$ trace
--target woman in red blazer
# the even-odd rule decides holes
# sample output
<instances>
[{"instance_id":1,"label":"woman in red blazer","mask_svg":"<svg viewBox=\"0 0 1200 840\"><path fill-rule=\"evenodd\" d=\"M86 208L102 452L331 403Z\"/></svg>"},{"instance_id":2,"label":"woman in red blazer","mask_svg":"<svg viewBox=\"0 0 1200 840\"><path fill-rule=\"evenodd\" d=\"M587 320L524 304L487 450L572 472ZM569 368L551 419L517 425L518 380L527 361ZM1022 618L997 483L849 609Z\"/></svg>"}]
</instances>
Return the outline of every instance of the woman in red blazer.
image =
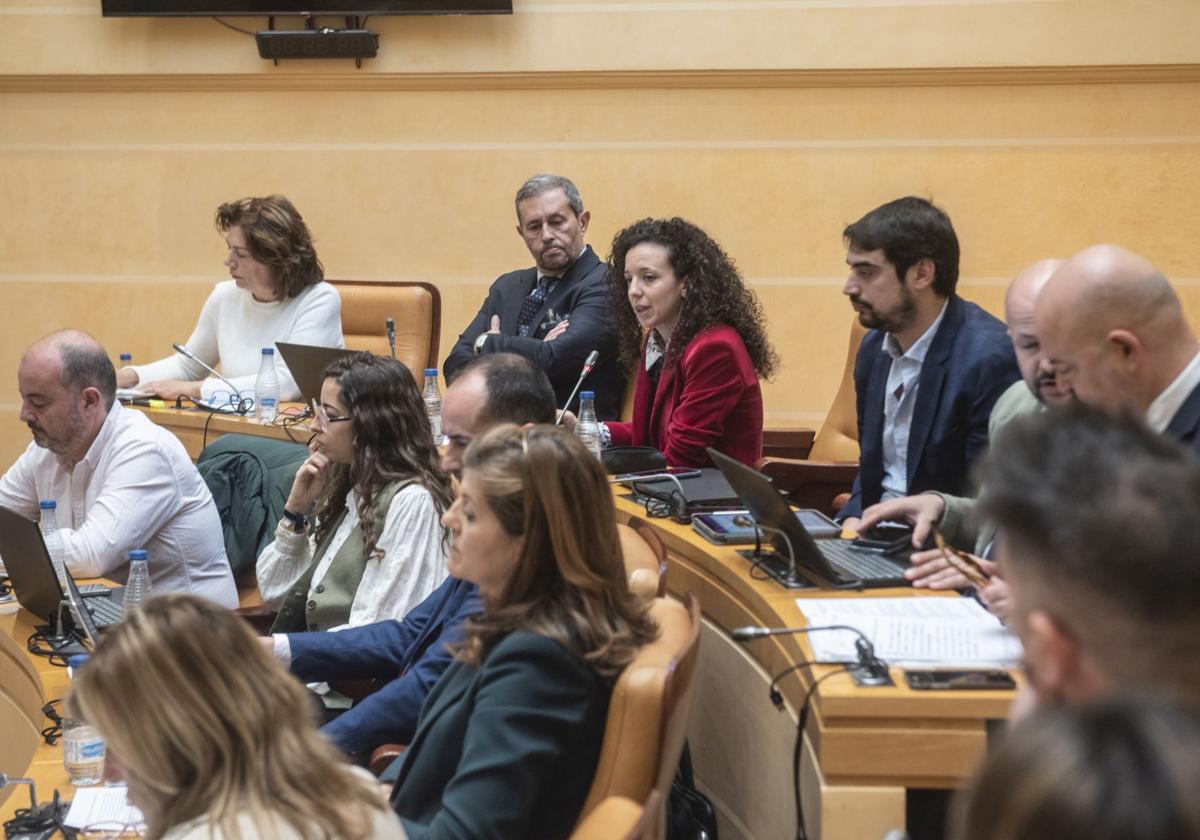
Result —
<instances>
[{"instance_id":1,"label":"woman in red blazer","mask_svg":"<svg viewBox=\"0 0 1200 840\"><path fill-rule=\"evenodd\" d=\"M609 284L623 364L637 366L632 422L607 422L610 445L649 445L662 451L671 466L700 467L712 465L704 448L710 447L750 465L761 456L763 415L759 378L772 376L778 360L766 336L761 304L744 284L731 259L705 232L687 221L675 218L639 220L616 235L609 261Z\"/></svg>"}]
</instances>

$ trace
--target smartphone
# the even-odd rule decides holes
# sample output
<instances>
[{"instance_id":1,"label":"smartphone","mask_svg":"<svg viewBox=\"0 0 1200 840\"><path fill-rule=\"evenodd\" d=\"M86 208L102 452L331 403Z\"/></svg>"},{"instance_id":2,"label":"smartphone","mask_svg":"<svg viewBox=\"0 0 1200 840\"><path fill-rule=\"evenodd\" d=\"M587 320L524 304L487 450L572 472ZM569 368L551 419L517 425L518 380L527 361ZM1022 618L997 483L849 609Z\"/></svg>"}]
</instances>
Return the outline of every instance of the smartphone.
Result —
<instances>
[{"instance_id":1,"label":"smartphone","mask_svg":"<svg viewBox=\"0 0 1200 840\"><path fill-rule=\"evenodd\" d=\"M860 532L852 541L852 545L856 548L878 552L891 557L906 556L912 553L912 541L913 531L911 527L895 523L883 522L870 529Z\"/></svg>"},{"instance_id":2,"label":"smartphone","mask_svg":"<svg viewBox=\"0 0 1200 840\"><path fill-rule=\"evenodd\" d=\"M705 514L695 514L691 519L693 530L714 544L750 544L755 542L755 524L747 510ZM795 510L796 517L804 529L814 538L836 537L842 532L839 526L819 511L810 509Z\"/></svg>"},{"instance_id":3,"label":"smartphone","mask_svg":"<svg viewBox=\"0 0 1200 840\"><path fill-rule=\"evenodd\" d=\"M621 483L640 480L655 476L672 475L679 479L691 478L701 475L701 470L693 468L665 467L661 469L641 471L619 474L609 479L613 483Z\"/></svg>"},{"instance_id":4,"label":"smartphone","mask_svg":"<svg viewBox=\"0 0 1200 840\"><path fill-rule=\"evenodd\" d=\"M911 689L916 690L1012 690L1016 688L1016 682L1007 671L996 669L990 670L908 670L904 672L905 679Z\"/></svg>"}]
</instances>

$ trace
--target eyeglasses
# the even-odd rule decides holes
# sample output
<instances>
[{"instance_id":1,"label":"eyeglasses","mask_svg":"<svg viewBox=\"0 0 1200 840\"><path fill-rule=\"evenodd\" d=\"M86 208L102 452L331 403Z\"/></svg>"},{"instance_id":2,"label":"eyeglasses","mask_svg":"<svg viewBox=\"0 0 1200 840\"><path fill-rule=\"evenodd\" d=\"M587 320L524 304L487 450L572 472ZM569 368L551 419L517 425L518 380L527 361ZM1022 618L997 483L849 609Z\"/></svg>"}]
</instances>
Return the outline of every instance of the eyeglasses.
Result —
<instances>
[{"instance_id":1,"label":"eyeglasses","mask_svg":"<svg viewBox=\"0 0 1200 840\"><path fill-rule=\"evenodd\" d=\"M952 547L945 540L939 529L934 527L933 532L935 544L950 567L962 574L976 590L986 588L991 578L975 556Z\"/></svg>"},{"instance_id":2,"label":"eyeglasses","mask_svg":"<svg viewBox=\"0 0 1200 840\"><path fill-rule=\"evenodd\" d=\"M315 431L327 431L332 424L350 421L352 419L350 416L330 415L323 406L317 403L315 399L311 401L312 411L312 420L309 426Z\"/></svg>"}]
</instances>

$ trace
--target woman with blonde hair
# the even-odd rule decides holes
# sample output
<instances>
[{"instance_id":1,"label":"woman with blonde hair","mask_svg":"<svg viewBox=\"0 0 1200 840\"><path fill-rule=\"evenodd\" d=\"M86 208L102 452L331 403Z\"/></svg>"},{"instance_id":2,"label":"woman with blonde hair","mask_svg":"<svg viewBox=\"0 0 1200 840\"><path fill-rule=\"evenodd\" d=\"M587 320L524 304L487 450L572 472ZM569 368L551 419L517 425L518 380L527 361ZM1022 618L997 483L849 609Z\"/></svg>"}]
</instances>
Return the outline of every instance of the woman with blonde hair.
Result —
<instances>
[{"instance_id":1,"label":"woman with blonde hair","mask_svg":"<svg viewBox=\"0 0 1200 840\"><path fill-rule=\"evenodd\" d=\"M129 799L143 811L150 840L253 840L258 837L285 840L364 840L368 838L404 838L403 831L389 812L372 777L342 763L335 748L316 732L310 696L260 645L248 626L234 614L194 595L174 594L152 597L143 608L106 633L89 662L77 673L67 704L71 716L84 719L97 728L107 743L106 777L127 782Z\"/></svg>"},{"instance_id":2,"label":"woman with blonde hair","mask_svg":"<svg viewBox=\"0 0 1200 840\"><path fill-rule=\"evenodd\" d=\"M479 586L483 613L467 623L453 663L425 701L412 742L403 758L391 801L410 838L440 837L556 840L570 835L595 775L613 682L641 645L657 635L654 623L627 586L610 490L602 467L578 440L560 428L505 425L478 437L467 451L458 498L443 519L452 534L449 573Z\"/></svg>"}]
</instances>

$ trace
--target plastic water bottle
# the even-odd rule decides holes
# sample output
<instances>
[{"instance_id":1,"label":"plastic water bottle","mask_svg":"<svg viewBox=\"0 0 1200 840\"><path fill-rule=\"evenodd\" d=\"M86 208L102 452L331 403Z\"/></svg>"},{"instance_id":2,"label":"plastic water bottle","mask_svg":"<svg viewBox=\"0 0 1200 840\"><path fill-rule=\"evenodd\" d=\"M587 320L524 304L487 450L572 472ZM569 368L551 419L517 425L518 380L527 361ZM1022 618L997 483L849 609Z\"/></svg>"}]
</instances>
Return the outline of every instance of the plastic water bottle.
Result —
<instances>
[{"instance_id":1,"label":"plastic water bottle","mask_svg":"<svg viewBox=\"0 0 1200 840\"><path fill-rule=\"evenodd\" d=\"M575 428L575 434L596 457L600 459L601 445L601 439L599 425L595 412L593 391L582 391L580 395L580 409Z\"/></svg>"},{"instance_id":2,"label":"plastic water bottle","mask_svg":"<svg viewBox=\"0 0 1200 840\"><path fill-rule=\"evenodd\" d=\"M260 423L270 423L274 421L278 412L279 387L274 364L274 347L262 348L262 356L255 384L255 391L254 395L256 411L256 417Z\"/></svg>"},{"instance_id":3,"label":"plastic water bottle","mask_svg":"<svg viewBox=\"0 0 1200 840\"><path fill-rule=\"evenodd\" d=\"M63 540L58 528L56 517L56 500L40 500L39 505L40 513L39 526L45 545L63 592L66 593L69 589L66 577L68 573L65 564L65 553Z\"/></svg>"},{"instance_id":4,"label":"plastic water bottle","mask_svg":"<svg viewBox=\"0 0 1200 840\"><path fill-rule=\"evenodd\" d=\"M425 381L422 395L426 411L430 424L435 445L440 445L442 436L441 429L441 397L438 385L438 370L434 368L428 368L424 370Z\"/></svg>"},{"instance_id":5,"label":"plastic water bottle","mask_svg":"<svg viewBox=\"0 0 1200 840\"><path fill-rule=\"evenodd\" d=\"M118 369L132 365L132 353L124 352L119 354L119 364Z\"/></svg>"},{"instance_id":6,"label":"plastic water bottle","mask_svg":"<svg viewBox=\"0 0 1200 840\"><path fill-rule=\"evenodd\" d=\"M96 729L83 721L68 717L63 720L62 729L62 736L64 763L69 782L76 787L95 785L103 782L106 751L106 744ZM71 678L86 664L89 658L86 654L71 656L68 661L68 671Z\"/></svg>"},{"instance_id":7,"label":"plastic water bottle","mask_svg":"<svg viewBox=\"0 0 1200 840\"><path fill-rule=\"evenodd\" d=\"M123 596L123 617L127 617L136 610L141 608L151 593L151 583L147 563L148 555L146 549L134 549L129 552L129 572Z\"/></svg>"}]
</instances>

